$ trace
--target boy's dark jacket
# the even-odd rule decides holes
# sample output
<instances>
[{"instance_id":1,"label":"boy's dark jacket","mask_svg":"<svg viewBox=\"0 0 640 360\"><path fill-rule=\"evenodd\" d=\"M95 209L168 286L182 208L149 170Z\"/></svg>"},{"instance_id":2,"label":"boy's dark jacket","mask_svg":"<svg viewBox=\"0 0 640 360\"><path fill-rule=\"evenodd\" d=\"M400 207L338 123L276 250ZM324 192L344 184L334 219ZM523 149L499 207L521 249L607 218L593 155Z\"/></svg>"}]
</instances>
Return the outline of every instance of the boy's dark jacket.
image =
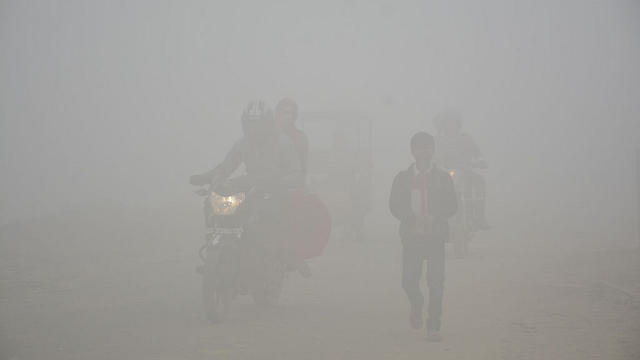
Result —
<instances>
[{"instance_id":1,"label":"boy's dark jacket","mask_svg":"<svg viewBox=\"0 0 640 360\"><path fill-rule=\"evenodd\" d=\"M449 233L449 228L448 219L454 215L458 208L457 199L452 178L443 170L439 168L434 164L429 174L427 192L428 190L427 206L428 212L434 216L434 239L443 240L447 240ZM413 163L408 169L398 173L394 179L389 200L389 207L392 215L401 221L400 229L399 233L402 241L409 237L410 230L416 220L411 205L411 192L415 176Z\"/></svg>"}]
</instances>

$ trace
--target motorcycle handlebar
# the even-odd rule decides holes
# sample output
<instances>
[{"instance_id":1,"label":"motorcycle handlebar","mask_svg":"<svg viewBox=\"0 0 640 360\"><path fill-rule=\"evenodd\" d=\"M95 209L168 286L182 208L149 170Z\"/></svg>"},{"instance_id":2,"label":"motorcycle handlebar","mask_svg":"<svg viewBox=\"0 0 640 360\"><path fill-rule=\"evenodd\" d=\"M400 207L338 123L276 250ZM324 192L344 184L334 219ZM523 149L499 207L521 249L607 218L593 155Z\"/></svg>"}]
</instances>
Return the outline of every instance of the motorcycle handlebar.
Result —
<instances>
[{"instance_id":1,"label":"motorcycle handlebar","mask_svg":"<svg viewBox=\"0 0 640 360\"><path fill-rule=\"evenodd\" d=\"M259 191L270 189L276 187L276 183L272 180L258 179L250 177L246 175L242 175L232 179L223 179L215 176L209 184L209 192L214 191L220 194L231 194L245 191L248 195L252 195Z\"/></svg>"},{"instance_id":2,"label":"motorcycle handlebar","mask_svg":"<svg viewBox=\"0 0 640 360\"><path fill-rule=\"evenodd\" d=\"M208 182L204 180L202 175L193 175L190 179L191 184L194 185L206 186L206 189L199 189L196 193L200 195L212 192L215 192L221 194L231 194L244 191L248 194L253 194L258 191L270 192L277 191L284 186L279 184L277 180L256 178L245 174L232 179L229 179L216 175Z\"/></svg>"}]
</instances>

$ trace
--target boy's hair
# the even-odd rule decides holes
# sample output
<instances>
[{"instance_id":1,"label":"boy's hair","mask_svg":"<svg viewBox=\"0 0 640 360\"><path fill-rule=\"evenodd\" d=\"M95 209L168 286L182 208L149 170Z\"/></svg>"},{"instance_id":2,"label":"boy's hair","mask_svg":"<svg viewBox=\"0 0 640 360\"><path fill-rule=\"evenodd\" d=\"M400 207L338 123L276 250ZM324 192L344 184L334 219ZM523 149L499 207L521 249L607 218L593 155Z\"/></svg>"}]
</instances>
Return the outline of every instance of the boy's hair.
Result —
<instances>
[{"instance_id":1,"label":"boy's hair","mask_svg":"<svg viewBox=\"0 0 640 360\"><path fill-rule=\"evenodd\" d=\"M425 132L417 132L411 139L411 149L413 150L419 146L421 146L429 148L433 148L435 147L434 140L433 136Z\"/></svg>"}]
</instances>

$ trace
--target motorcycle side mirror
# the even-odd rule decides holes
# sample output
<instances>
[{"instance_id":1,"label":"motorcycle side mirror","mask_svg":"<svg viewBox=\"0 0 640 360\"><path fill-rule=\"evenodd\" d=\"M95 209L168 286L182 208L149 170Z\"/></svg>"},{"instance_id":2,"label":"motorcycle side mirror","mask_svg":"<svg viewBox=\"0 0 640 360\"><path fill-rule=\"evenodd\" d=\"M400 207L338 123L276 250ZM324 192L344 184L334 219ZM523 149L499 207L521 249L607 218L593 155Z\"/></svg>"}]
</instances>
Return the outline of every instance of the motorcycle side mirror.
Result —
<instances>
[{"instance_id":1,"label":"motorcycle side mirror","mask_svg":"<svg viewBox=\"0 0 640 360\"><path fill-rule=\"evenodd\" d=\"M205 196L209 195L210 192L207 190L203 188L201 188L197 190L196 189L195 193L200 196Z\"/></svg>"}]
</instances>

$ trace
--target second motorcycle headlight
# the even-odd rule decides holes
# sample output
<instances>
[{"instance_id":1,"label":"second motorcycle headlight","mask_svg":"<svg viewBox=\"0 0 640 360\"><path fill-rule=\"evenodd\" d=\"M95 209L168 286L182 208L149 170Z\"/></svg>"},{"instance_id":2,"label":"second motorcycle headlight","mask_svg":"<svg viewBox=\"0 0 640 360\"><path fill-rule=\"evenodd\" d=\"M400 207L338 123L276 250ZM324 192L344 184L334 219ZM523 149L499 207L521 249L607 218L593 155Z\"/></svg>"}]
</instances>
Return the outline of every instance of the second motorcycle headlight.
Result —
<instances>
[{"instance_id":1,"label":"second motorcycle headlight","mask_svg":"<svg viewBox=\"0 0 640 360\"><path fill-rule=\"evenodd\" d=\"M222 196L214 192L211 193L210 201L215 215L233 215L239 206L245 199L245 192L235 194L231 196Z\"/></svg>"},{"instance_id":2,"label":"second motorcycle headlight","mask_svg":"<svg viewBox=\"0 0 640 360\"><path fill-rule=\"evenodd\" d=\"M449 174L453 180L454 182L454 184L458 184L461 180L461 175L458 170L452 169L450 171L449 169Z\"/></svg>"}]
</instances>

